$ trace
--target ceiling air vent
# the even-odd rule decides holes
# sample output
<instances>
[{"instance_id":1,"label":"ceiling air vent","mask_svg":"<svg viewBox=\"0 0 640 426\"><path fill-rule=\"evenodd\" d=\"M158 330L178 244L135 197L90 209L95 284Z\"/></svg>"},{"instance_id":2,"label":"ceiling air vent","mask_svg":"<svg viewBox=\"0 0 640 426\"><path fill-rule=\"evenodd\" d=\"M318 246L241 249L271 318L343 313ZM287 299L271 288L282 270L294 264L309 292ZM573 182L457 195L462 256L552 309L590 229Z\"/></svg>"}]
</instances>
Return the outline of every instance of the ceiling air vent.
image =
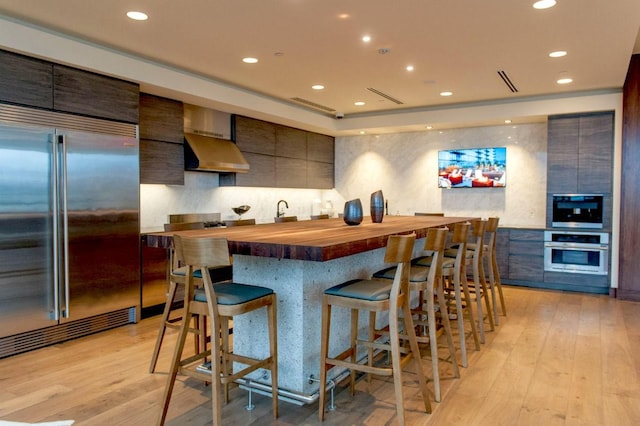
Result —
<instances>
[{"instance_id":1,"label":"ceiling air vent","mask_svg":"<svg viewBox=\"0 0 640 426\"><path fill-rule=\"evenodd\" d=\"M403 104L404 103L400 101L385 93L374 88L368 88L366 89L382 97L395 103L399 105Z\"/></svg>"},{"instance_id":2,"label":"ceiling air vent","mask_svg":"<svg viewBox=\"0 0 640 426\"><path fill-rule=\"evenodd\" d=\"M497 72L505 84L509 89L512 93L514 93L518 92L518 90L504 70L502 70L497 71Z\"/></svg>"},{"instance_id":3,"label":"ceiling air vent","mask_svg":"<svg viewBox=\"0 0 640 426\"><path fill-rule=\"evenodd\" d=\"M296 97L290 99L294 101L305 105L313 108L329 112L333 112L337 111L333 108L328 107L302 98Z\"/></svg>"}]
</instances>

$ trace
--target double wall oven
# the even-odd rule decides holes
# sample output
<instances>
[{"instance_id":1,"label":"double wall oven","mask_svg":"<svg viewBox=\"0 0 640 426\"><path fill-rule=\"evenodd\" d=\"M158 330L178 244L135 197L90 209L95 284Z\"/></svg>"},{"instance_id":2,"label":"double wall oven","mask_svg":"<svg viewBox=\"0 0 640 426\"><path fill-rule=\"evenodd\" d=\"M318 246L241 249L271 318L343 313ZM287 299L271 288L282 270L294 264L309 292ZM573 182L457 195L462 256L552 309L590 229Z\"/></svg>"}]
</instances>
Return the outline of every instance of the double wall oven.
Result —
<instances>
[{"instance_id":1,"label":"double wall oven","mask_svg":"<svg viewBox=\"0 0 640 426\"><path fill-rule=\"evenodd\" d=\"M603 228L603 194L553 194L552 228L565 228L545 231L544 256L545 271L566 272L583 274L608 275L609 251L609 233L596 231Z\"/></svg>"}]
</instances>

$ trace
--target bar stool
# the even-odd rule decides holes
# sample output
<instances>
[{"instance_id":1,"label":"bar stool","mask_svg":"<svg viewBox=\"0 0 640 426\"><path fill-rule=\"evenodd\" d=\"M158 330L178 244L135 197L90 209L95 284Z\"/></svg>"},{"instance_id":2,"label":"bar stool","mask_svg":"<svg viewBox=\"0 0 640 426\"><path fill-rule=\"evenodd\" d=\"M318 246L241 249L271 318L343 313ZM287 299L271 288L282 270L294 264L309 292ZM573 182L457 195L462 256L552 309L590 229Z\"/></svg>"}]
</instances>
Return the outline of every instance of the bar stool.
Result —
<instances>
[{"instance_id":1,"label":"bar stool","mask_svg":"<svg viewBox=\"0 0 640 426\"><path fill-rule=\"evenodd\" d=\"M493 311L495 324L498 325L499 321L496 296L497 291L500 301L502 315L506 317L506 306L502 289L496 254L497 234L499 219L498 217L490 217L487 221L487 225L485 231L484 258L487 266L488 279L492 293Z\"/></svg>"},{"instance_id":2,"label":"bar stool","mask_svg":"<svg viewBox=\"0 0 640 426\"><path fill-rule=\"evenodd\" d=\"M275 224L276 223L293 222L297 222L297 216L281 216L279 217L274 217Z\"/></svg>"},{"instance_id":3,"label":"bar stool","mask_svg":"<svg viewBox=\"0 0 640 426\"><path fill-rule=\"evenodd\" d=\"M443 290L442 274L443 256L448 232L448 228L433 228L428 230L423 250L431 252L431 262L428 266L412 264L409 279L410 291L420 293L418 307L411 310L412 314L418 318L414 322L418 329L427 329L428 333L419 334L416 339L420 343L429 343L431 354L434 388L434 395L437 402L441 401L438 347L437 337L442 334L442 329L437 329L435 300L437 296L439 306L440 318L444 331L455 378L460 377L450 324L446 301ZM374 279L393 279L396 273L397 267L390 267L373 274ZM370 334L383 335L382 331L370 329ZM426 317L426 321L422 318Z\"/></svg>"},{"instance_id":4,"label":"bar stool","mask_svg":"<svg viewBox=\"0 0 640 426\"><path fill-rule=\"evenodd\" d=\"M471 332L475 345L476 350L480 350L480 343L473 315L471 298L466 277L467 246L467 242L470 226L470 222L462 222L454 224L453 230L450 234L451 238L450 242L456 251L456 258L446 257L443 260L442 271L446 295L452 293L455 301L455 309L461 352L461 362L463 367L468 367L468 363L466 341L466 334L464 322L466 317L470 325ZM432 256L424 256L413 260L413 265L420 266L431 266L432 260ZM450 255L453 252L449 250ZM464 304L463 299L462 295L464 295Z\"/></svg>"},{"instance_id":5,"label":"bar stool","mask_svg":"<svg viewBox=\"0 0 640 426\"><path fill-rule=\"evenodd\" d=\"M335 366L351 369L350 391L353 396L355 392L355 371L378 375L393 376L398 423L404 426L404 403L402 391L402 380L400 351L399 310L403 313L404 330L408 335L403 337L409 340L411 352L406 356L413 359L426 412L430 414L431 408L426 383L420 360L420 355L409 305L409 286L408 279L411 257L415 240L415 234L389 236L384 261L388 263L396 263L398 267L393 281L355 279L327 289L323 295L322 310L320 371L319 419L324 421L326 390L327 370ZM335 306L351 309L351 342L349 348L337 355L329 357L331 310ZM358 316L360 310L389 313L389 343L358 339ZM358 345L366 347L391 351L392 368L359 364L357 358ZM406 357L403 361L410 361Z\"/></svg>"},{"instance_id":6,"label":"bar stool","mask_svg":"<svg viewBox=\"0 0 640 426\"><path fill-rule=\"evenodd\" d=\"M224 386L225 402L228 402L228 384L258 369L270 369L272 392L272 407L274 418L278 418L278 401L276 295L270 288L226 282L214 285L208 273L203 273L203 288L196 288L193 274L195 270L206 270L212 266L229 265L228 241L224 238L205 238L183 237L176 235L173 240L177 250L181 251L187 268L187 279L184 311L182 324L174 352L171 368L163 395L162 411L158 424L164 425L174 384L178 373L201 379L212 383L212 399L213 425L222 425L222 393L220 387ZM229 352L228 329L228 322L231 318L266 306L269 332L269 356L264 359L255 359ZM188 323L193 315L206 316L211 324L211 349L202 348L200 352L182 359L183 349L189 329ZM195 367L211 355L211 372L204 372ZM247 366L234 373L231 372L230 364L233 360ZM213 336L223 336L218 339Z\"/></svg>"},{"instance_id":7,"label":"bar stool","mask_svg":"<svg viewBox=\"0 0 640 426\"><path fill-rule=\"evenodd\" d=\"M174 247L169 248L169 264L167 274L167 295L160 325L149 369L149 373L154 373L167 328L179 329L181 325L182 316L171 318L171 313L174 304L179 296L179 290L183 290L186 283L186 268L182 263L180 259L176 256ZM191 222L187 223L172 223L164 224L164 228L165 232L200 229L204 229L204 222ZM189 330L201 339L196 338L195 343L195 350L198 351L199 345L204 344L204 332L201 336L199 321L198 317L194 317L195 326ZM196 271L198 281L202 279L200 271Z\"/></svg>"},{"instance_id":8,"label":"bar stool","mask_svg":"<svg viewBox=\"0 0 640 426\"><path fill-rule=\"evenodd\" d=\"M466 260L466 266L471 266L471 274L474 284L473 288L470 292L475 297L476 305L476 316L481 343L486 343L484 322L486 317L491 331L495 329L491 304L488 294L483 265L483 248L484 238L487 222L486 220L473 220L471 232L472 236L472 241L467 243ZM458 252L456 246L445 250L445 256L450 257L456 257ZM484 299L486 307L486 315L482 306L482 299ZM465 275L469 275L469 270L467 270Z\"/></svg>"}]
</instances>

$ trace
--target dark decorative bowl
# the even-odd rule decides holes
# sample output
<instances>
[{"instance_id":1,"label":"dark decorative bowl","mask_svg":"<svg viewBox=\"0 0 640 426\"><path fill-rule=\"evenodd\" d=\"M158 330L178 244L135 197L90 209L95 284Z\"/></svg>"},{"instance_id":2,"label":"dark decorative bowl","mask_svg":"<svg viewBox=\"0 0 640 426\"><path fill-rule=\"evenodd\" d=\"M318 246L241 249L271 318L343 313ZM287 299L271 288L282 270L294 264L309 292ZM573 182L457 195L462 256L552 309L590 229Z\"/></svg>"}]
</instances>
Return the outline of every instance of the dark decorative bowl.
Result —
<instances>
[{"instance_id":1,"label":"dark decorative bowl","mask_svg":"<svg viewBox=\"0 0 640 426\"><path fill-rule=\"evenodd\" d=\"M347 225L358 225L362 222L363 218L363 211L361 201L360 199L356 199L345 202L344 212L343 219Z\"/></svg>"},{"instance_id":2,"label":"dark decorative bowl","mask_svg":"<svg viewBox=\"0 0 640 426\"><path fill-rule=\"evenodd\" d=\"M240 216L245 213L249 211L251 207L247 205L240 205L242 206L234 207L232 209L233 211Z\"/></svg>"}]
</instances>

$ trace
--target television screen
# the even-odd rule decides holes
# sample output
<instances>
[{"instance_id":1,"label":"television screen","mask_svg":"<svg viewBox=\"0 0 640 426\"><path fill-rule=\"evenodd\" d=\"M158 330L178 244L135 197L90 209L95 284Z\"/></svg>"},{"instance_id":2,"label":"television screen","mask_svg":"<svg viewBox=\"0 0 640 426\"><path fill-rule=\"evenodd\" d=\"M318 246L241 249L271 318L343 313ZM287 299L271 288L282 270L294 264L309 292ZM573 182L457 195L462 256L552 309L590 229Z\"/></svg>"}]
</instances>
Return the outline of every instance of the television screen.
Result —
<instances>
[{"instance_id":1,"label":"television screen","mask_svg":"<svg viewBox=\"0 0 640 426\"><path fill-rule=\"evenodd\" d=\"M456 149L439 151L438 156L438 188L468 188L491 187L506 187L506 147L492 147L490 148Z\"/></svg>"}]
</instances>

